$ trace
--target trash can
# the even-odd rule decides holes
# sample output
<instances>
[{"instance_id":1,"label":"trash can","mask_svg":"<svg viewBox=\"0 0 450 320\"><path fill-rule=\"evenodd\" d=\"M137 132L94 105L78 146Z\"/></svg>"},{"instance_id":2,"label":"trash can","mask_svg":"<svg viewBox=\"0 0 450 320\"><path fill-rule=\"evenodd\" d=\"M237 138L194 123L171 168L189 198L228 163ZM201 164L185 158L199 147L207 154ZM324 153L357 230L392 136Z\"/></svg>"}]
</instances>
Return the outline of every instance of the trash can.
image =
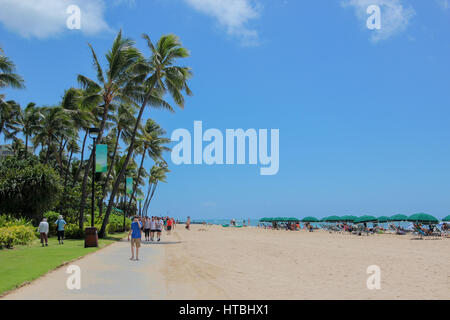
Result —
<instances>
[{"instance_id":1,"label":"trash can","mask_svg":"<svg viewBox=\"0 0 450 320\"><path fill-rule=\"evenodd\" d=\"M93 227L90 227L85 229L85 248L92 247L98 247L98 237L97 228Z\"/></svg>"}]
</instances>

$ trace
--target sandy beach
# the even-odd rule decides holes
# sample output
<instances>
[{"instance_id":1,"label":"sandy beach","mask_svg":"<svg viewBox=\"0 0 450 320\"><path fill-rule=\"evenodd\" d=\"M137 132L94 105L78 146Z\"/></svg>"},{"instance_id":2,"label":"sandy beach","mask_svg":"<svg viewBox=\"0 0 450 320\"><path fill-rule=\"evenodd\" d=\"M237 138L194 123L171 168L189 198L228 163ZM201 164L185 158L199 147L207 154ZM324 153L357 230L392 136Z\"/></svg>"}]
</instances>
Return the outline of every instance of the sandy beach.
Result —
<instances>
[{"instance_id":1,"label":"sandy beach","mask_svg":"<svg viewBox=\"0 0 450 320\"><path fill-rule=\"evenodd\" d=\"M304 231L297 232L268 230L255 228L225 228L218 226L204 226L194 225L190 232L178 225L175 234L171 236L181 241L179 245L166 247L166 265L165 272L169 299L450 299L450 239L428 240L413 240L413 236L381 235L359 236L318 231L312 233ZM371 265L378 265L381 270L381 290L369 290L366 283L368 276L366 268Z\"/></svg>"},{"instance_id":2,"label":"sandy beach","mask_svg":"<svg viewBox=\"0 0 450 320\"><path fill-rule=\"evenodd\" d=\"M55 270L35 281L6 295L3 299L153 299L201 299L205 300L226 299L261 299L265 300L288 299L450 299L450 238L415 240L413 236L382 235L362 236L316 231L312 233L305 231L279 231L254 228L225 228L218 226L192 225L190 231L178 224L170 236L163 232L162 242L144 242L139 262L129 260L129 243L124 240L74 262L82 271L82 290L68 290L66 286L66 266ZM375 264L381 269L381 290L371 290L367 289L367 267Z\"/></svg>"}]
</instances>

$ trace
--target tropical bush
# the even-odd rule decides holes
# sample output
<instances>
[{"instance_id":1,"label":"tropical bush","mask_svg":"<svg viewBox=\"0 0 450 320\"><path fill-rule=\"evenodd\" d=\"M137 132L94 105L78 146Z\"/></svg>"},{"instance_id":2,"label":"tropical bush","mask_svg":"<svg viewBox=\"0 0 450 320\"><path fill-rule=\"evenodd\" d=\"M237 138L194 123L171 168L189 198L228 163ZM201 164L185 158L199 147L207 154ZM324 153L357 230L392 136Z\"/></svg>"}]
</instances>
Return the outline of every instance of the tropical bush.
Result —
<instances>
[{"instance_id":1,"label":"tropical bush","mask_svg":"<svg viewBox=\"0 0 450 320\"><path fill-rule=\"evenodd\" d=\"M20 159L12 157L8 157L0 160L0 213L10 213L17 217L24 217L33 220L37 222L45 211L51 209L58 199L61 189L60 177L56 171L50 166L40 163L37 158L31 156L27 159Z\"/></svg>"},{"instance_id":2,"label":"tropical bush","mask_svg":"<svg viewBox=\"0 0 450 320\"><path fill-rule=\"evenodd\" d=\"M32 222L24 218L16 218L11 215L0 215L0 228L7 227L24 225L25 226L32 226Z\"/></svg>"},{"instance_id":3,"label":"tropical bush","mask_svg":"<svg viewBox=\"0 0 450 320\"><path fill-rule=\"evenodd\" d=\"M109 234L113 233L122 232L123 230L123 216L121 215L111 214L113 215L110 215L107 227L107 230ZM130 219L126 219L125 222L125 228L127 232L131 227L131 223ZM103 222L103 218L97 218L96 220L96 224L100 224L100 226Z\"/></svg>"},{"instance_id":4,"label":"tropical bush","mask_svg":"<svg viewBox=\"0 0 450 320\"><path fill-rule=\"evenodd\" d=\"M34 229L32 226L20 225L13 226L5 227L0 228L0 248L11 248L15 245L20 245L18 244L25 245L30 243L36 238Z\"/></svg>"},{"instance_id":5,"label":"tropical bush","mask_svg":"<svg viewBox=\"0 0 450 320\"><path fill-rule=\"evenodd\" d=\"M67 224L65 227L65 238L68 239L84 239L84 232L78 225L74 224Z\"/></svg>"}]
</instances>

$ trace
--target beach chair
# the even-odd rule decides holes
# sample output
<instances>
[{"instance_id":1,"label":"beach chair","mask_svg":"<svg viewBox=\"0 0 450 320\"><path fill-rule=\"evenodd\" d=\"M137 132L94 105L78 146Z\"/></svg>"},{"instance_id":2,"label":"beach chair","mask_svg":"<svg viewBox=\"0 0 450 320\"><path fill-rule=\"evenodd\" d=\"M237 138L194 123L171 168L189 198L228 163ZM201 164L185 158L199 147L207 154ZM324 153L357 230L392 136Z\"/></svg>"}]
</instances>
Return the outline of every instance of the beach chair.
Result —
<instances>
[{"instance_id":1,"label":"beach chair","mask_svg":"<svg viewBox=\"0 0 450 320\"><path fill-rule=\"evenodd\" d=\"M357 225L357 227L353 230L352 234L359 235L369 235L369 230L362 225Z\"/></svg>"}]
</instances>

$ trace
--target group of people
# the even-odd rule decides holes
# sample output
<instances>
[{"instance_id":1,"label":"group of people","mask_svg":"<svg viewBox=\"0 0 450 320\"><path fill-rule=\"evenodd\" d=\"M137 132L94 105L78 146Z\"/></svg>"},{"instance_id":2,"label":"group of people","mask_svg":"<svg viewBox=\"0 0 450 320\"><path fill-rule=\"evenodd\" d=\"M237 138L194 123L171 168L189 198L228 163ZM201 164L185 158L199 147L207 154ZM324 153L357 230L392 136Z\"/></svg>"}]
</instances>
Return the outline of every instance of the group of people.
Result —
<instances>
[{"instance_id":1,"label":"group of people","mask_svg":"<svg viewBox=\"0 0 450 320\"><path fill-rule=\"evenodd\" d=\"M130 260L139 260L139 249L141 245L142 233L144 233L145 241L155 241L155 235L158 242L161 240L161 236L162 230L166 230L168 235L170 235L176 224L174 218L166 217L158 217L154 216L150 217L143 217L135 216L132 221L130 230L128 236L128 241L130 241L130 235L131 237L131 256Z\"/></svg>"},{"instance_id":2,"label":"group of people","mask_svg":"<svg viewBox=\"0 0 450 320\"><path fill-rule=\"evenodd\" d=\"M42 246L43 247L48 245L49 224L48 223L47 218L43 218L38 227L38 230L40 234L40 239ZM55 222L58 240L59 245L60 244L64 244L64 237L65 225L67 224L62 215L61 214Z\"/></svg>"},{"instance_id":3,"label":"group of people","mask_svg":"<svg viewBox=\"0 0 450 320\"><path fill-rule=\"evenodd\" d=\"M162 230L166 230L169 236L175 225L175 221L174 218L164 217L159 217L153 216L151 217L138 217L138 220L141 224L141 228L144 233L146 241L155 241L155 234L158 242L161 240L161 234Z\"/></svg>"}]
</instances>

